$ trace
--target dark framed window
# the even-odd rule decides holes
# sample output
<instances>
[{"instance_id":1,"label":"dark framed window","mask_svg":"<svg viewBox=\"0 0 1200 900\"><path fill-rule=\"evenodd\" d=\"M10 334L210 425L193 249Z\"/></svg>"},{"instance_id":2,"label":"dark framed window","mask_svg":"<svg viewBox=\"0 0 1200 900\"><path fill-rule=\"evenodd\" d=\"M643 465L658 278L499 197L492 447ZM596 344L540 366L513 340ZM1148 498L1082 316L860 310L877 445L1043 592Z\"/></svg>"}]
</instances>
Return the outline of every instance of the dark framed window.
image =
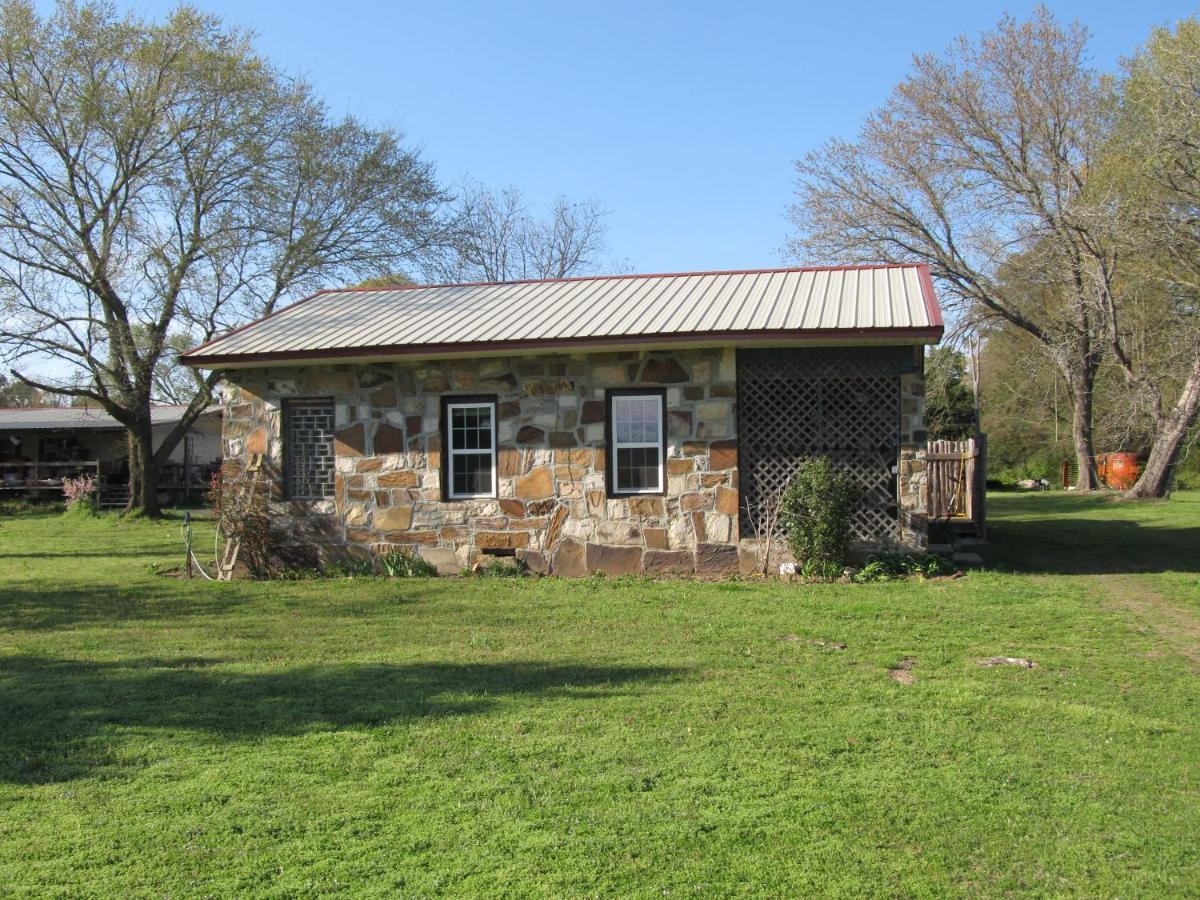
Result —
<instances>
[{"instance_id":1,"label":"dark framed window","mask_svg":"<svg viewBox=\"0 0 1200 900\"><path fill-rule=\"evenodd\" d=\"M666 418L665 390L623 389L607 391L607 422L608 488L610 496L665 494Z\"/></svg>"},{"instance_id":2,"label":"dark framed window","mask_svg":"<svg viewBox=\"0 0 1200 900\"><path fill-rule=\"evenodd\" d=\"M443 496L449 500L477 498L494 498L496 494L496 398L492 396L447 396L442 398L442 414L444 445L443 462Z\"/></svg>"},{"instance_id":3,"label":"dark framed window","mask_svg":"<svg viewBox=\"0 0 1200 900\"><path fill-rule=\"evenodd\" d=\"M286 498L296 500L316 500L334 497L335 461L334 443L335 421L334 401L330 398L295 398L285 400L283 405L284 465L284 485Z\"/></svg>"}]
</instances>

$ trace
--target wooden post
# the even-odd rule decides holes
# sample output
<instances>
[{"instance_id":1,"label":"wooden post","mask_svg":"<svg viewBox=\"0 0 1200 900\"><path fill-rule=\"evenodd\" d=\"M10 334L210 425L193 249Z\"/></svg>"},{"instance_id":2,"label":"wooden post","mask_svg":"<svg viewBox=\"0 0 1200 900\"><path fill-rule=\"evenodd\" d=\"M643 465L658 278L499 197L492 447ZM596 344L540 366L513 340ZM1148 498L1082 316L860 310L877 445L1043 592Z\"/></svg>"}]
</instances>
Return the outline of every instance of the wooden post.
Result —
<instances>
[{"instance_id":1,"label":"wooden post","mask_svg":"<svg viewBox=\"0 0 1200 900\"><path fill-rule=\"evenodd\" d=\"M185 539L186 553L186 574L188 579L192 579L192 533L190 515L190 510L184 516Z\"/></svg>"}]
</instances>

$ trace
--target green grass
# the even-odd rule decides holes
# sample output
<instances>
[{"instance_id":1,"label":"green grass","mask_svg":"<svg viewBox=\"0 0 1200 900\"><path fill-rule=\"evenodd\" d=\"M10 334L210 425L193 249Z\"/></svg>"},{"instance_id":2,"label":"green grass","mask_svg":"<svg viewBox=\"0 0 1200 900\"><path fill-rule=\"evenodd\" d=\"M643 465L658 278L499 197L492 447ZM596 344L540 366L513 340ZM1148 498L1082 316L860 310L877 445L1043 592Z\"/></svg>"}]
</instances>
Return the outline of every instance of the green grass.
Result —
<instances>
[{"instance_id":1,"label":"green grass","mask_svg":"<svg viewBox=\"0 0 1200 900\"><path fill-rule=\"evenodd\" d=\"M366 580L213 584L152 574L181 562L178 524L28 514L0 518L0 894L82 896L509 895L513 896L936 895L954 894L1195 895L1200 889L1200 580L1200 494L1133 507L1058 495L994 496L989 569L955 581L870 585L759 585L588 579ZM979 668L980 656L1028 656L1038 668ZM914 684L897 684L888 668L910 657Z\"/></svg>"}]
</instances>

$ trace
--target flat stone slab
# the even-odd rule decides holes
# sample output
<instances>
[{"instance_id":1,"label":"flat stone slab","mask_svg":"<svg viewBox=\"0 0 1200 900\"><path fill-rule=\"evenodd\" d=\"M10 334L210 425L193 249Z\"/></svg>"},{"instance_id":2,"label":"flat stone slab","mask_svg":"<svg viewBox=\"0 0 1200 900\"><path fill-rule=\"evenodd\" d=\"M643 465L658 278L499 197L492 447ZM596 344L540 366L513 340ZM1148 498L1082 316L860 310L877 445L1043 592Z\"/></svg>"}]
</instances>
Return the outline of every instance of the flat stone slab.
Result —
<instances>
[{"instance_id":1,"label":"flat stone slab","mask_svg":"<svg viewBox=\"0 0 1200 900\"><path fill-rule=\"evenodd\" d=\"M990 667L1004 665L1015 666L1030 669L1034 668L1038 665L1033 661L1028 659L1002 656L995 656L978 660L979 665L985 667Z\"/></svg>"}]
</instances>

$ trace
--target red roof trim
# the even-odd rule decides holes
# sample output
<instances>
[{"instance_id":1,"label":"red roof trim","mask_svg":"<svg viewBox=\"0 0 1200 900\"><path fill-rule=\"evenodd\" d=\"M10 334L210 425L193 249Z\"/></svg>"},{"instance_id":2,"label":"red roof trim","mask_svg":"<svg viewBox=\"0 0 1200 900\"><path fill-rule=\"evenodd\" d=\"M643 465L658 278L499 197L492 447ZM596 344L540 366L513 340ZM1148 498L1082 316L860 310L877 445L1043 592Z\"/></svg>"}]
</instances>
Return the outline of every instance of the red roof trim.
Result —
<instances>
[{"instance_id":1,"label":"red roof trim","mask_svg":"<svg viewBox=\"0 0 1200 900\"><path fill-rule=\"evenodd\" d=\"M479 287L547 283L560 283L605 280L624 280L686 277L716 275L772 274L794 272L853 271L900 268L916 268L923 271L922 280L924 298L933 323L940 326L942 321L928 276L928 266L907 263L881 263L877 264L783 267L771 268L612 275L579 276L562 278L528 279L503 282L477 282L401 285L387 287L323 289L288 306L240 326L188 350L180 355L180 362L191 365L201 365L201 361L189 359L192 355L209 348L264 321L280 316L309 302L329 294L368 292L386 292L457 287ZM214 362L227 357L207 356L206 362ZM541 346L541 341L529 346Z\"/></svg>"},{"instance_id":2,"label":"red roof trim","mask_svg":"<svg viewBox=\"0 0 1200 900\"><path fill-rule=\"evenodd\" d=\"M758 341L766 339L827 341L832 340L861 340L865 338L901 338L915 343L940 340L944 330L942 326L926 328L889 328L790 330L753 330L730 332L703 332L602 336L514 341L494 341L428 344L380 345L365 347L323 348L318 350L258 352L209 356L184 362L188 365L206 368L217 368L222 364L252 362L315 361L325 359L376 356L434 356L457 353L486 352L499 353L526 350L548 350L619 346L631 344L705 342L736 345L748 341Z\"/></svg>"},{"instance_id":3,"label":"red roof trim","mask_svg":"<svg viewBox=\"0 0 1200 900\"><path fill-rule=\"evenodd\" d=\"M918 266L918 276L922 286L925 304L931 325L944 330L944 323L939 303L938 303L931 276L930 268L926 263Z\"/></svg>"}]
</instances>

